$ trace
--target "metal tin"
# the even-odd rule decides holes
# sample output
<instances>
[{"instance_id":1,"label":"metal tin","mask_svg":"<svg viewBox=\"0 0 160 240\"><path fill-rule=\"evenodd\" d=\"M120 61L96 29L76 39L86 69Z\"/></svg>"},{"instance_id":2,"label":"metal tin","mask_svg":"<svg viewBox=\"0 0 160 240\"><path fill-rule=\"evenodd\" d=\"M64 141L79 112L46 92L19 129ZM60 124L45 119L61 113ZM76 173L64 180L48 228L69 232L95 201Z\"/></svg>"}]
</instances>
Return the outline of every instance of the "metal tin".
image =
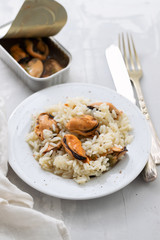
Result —
<instances>
[{"instance_id":1,"label":"metal tin","mask_svg":"<svg viewBox=\"0 0 160 240\"><path fill-rule=\"evenodd\" d=\"M0 56L3 61L13 70L17 73L22 80L27 84L32 91L37 91L44 88L57 84L62 83L64 82L66 78L66 73L67 75L70 66L71 60L72 58L70 53L56 40L52 37L49 37L50 41L52 41L62 55L63 53L65 57L68 58L68 62L64 68L58 72L48 77L44 78L39 78L33 77L26 72L20 65L9 53L5 48L4 46L0 45ZM8 39L11 41L12 43L12 39Z\"/></svg>"},{"instance_id":2,"label":"metal tin","mask_svg":"<svg viewBox=\"0 0 160 240\"><path fill-rule=\"evenodd\" d=\"M65 24L67 20L67 15L66 11L63 6L58 3L58 2L51 0L25 0L15 19L12 23L5 24L5 25L0 27L0 35L2 39L2 34L4 35L3 38L15 38L44 37L53 36L57 34L63 27Z\"/></svg>"},{"instance_id":3,"label":"metal tin","mask_svg":"<svg viewBox=\"0 0 160 240\"><path fill-rule=\"evenodd\" d=\"M15 59L9 54L10 46L21 38L38 37L45 37L52 36L58 33L62 28L65 24L67 20L67 14L64 8L60 4L55 1L51 0L26 0L22 6L20 10L12 24L11 23L7 24L0 28L0 37L4 36L0 41L0 58L10 66L30 88L31 90L36 91L52 85L62 83L65 81L66 75L70 66L71 60L71 54L57 41L53 37L45 38L51 43L50 50L52 50L53 46L55 50L59 53L59 57L64 57L63 62L66 61L62 70L47 77L43 78L39 78L33 77L26 72Z\"/></svg>"}]
</instances>

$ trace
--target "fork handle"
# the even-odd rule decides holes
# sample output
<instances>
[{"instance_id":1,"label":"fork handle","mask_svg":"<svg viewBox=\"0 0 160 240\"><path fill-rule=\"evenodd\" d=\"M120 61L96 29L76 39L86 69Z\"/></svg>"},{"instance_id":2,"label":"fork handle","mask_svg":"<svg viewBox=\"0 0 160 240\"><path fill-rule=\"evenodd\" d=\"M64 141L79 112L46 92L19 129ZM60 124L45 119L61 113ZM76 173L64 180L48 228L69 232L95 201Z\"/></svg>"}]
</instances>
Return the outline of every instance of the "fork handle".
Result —
<instances>
[{"instance_id":1,"label":"fork handle","mask_svg":"<svg viewBox=\"0 0 160 240\"><path fill-rule=\"evenodd\" d=\"M137 95L140 107L140 108L142 112L145 116L147 120L148 121L150 122L151 120L146 106L143 95L141 89L140 82L139 84L139 79L136 79L135 81L135 78L133 83L136 90ZM153 124L152 125L153 127ZM154 127L153 128L154 130Z\"/></svg>"},{"instance_id":2,"label":"fork handle","mask_svg":"<svg viewBox=\"0 0 160 240\"><path fill-rule=\"evenodd\" d=\"M145 181L148 182L154 181L157 177L157 171L155 163L150 153L149 158L145 167L143 170L142 174Z\"/></svg>"},{"instance_id":3,"label":"fork handle","mask_svg":"<svg viewBox=\"0 0 160 240\"><path fill-rule=\"evenodd\" d=\"M133 83L135 87L139 102L140 108L142 112L145 116L149 124L149 125L151 132L152 141L151 148L151 154L156 164L160 164L160 142L157 135L154 127L148 112L144 99L141 89L141 88L138 77Z\"/></svg>"}]
</instances>

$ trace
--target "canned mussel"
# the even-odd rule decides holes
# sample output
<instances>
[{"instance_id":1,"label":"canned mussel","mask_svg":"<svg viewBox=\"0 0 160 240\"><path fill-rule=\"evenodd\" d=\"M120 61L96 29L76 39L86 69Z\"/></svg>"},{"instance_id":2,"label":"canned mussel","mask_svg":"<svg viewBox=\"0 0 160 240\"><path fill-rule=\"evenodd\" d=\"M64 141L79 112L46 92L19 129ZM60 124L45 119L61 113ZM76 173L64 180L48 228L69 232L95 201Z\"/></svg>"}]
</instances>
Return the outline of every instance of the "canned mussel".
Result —
<instances>
[{"instance_id":1,"label":"canned mussel","mask_svg":"<svg viewBox=\"0 0 160 240\"><path fill-rule=\"evenodd\" d=\"M64 68L69 64L69 58L51 39L46 37L47 38L38 37L40 38L29 38L23 39L25 38L9 39L1 40L1 44L19 64L27 73L33 77L40 78L45 78L50 76L55 73L60 71Z\"/></svg>"}]
</instances>

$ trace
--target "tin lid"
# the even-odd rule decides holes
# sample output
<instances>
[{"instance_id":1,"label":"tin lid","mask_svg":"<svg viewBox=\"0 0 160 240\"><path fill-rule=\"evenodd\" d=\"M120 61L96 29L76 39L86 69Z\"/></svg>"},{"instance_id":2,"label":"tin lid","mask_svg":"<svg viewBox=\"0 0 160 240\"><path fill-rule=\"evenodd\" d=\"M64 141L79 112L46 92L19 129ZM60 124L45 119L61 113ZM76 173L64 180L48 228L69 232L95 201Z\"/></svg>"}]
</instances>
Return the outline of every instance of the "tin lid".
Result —
<instances>
[{"instance_id":1,"label":"tin lid","mask_svg":"<svg viewBox=\"0 0 160 240\"><path fill-rule=\"evenodd\" d=\"M23 4L14 21L11 23L6 24L0 28L0 38L17 38L40 37L46 37L56 35L62 28L65 24L67 20L67 15L66 11L63 6L58 3L58 2L51 0L26 0Z\"/></svg>"}]
</instances>

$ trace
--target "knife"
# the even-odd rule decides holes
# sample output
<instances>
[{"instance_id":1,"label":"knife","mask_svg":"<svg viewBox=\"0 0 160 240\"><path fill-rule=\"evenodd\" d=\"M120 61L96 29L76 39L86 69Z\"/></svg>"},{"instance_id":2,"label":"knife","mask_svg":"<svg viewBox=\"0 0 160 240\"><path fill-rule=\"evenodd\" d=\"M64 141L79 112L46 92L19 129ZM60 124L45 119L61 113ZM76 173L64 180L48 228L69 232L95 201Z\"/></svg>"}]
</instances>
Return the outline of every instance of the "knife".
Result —
<instances>
[{"instance_id":1,"label":"knife","mask_svg":"<svg viewBox=\"0 0 160 240\"><path fill-rule=\"evenodd\" d=\"M121 53L119 49L116 45L112 45L108 48L107 48L105 52L108 64L117 92L128 99L133 103L136 104L136 100L135 100L133 91L131 83L125 64ZM142 173L145 181L148 182L155 180L157 176L157 172L155 163L150 153L148 160L148 161Z\"/></svg>"},{"instance_id":2,"label":"knife","mask_svg":"<svg viewBox=\"0 0 160 240\"><path fill-rule=\"evenodd\" d=\"M136 99L135 101L133 90L129 76L121 53L119 49L116 45L111 45L110 47L106 49L106 52L105 52L109 68L115 85L116 89L117 92L128 99L133 103L136 104Z\"/></svg>"}]
</instances>

